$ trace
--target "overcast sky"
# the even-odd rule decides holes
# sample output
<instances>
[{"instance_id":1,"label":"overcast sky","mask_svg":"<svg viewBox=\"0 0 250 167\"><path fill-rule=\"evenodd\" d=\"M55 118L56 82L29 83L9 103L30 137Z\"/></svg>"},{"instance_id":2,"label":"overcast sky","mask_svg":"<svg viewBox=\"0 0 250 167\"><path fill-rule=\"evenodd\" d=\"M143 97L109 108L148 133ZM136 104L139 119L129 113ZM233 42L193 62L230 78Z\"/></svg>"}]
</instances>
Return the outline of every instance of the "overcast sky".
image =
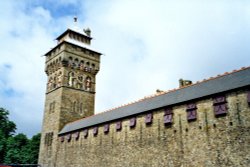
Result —
<instances>
[{"instance_id":1,"label":"overcast sky","mask_svg":"<svg viewBox=\"0 0 250 167\"><path fill-rule=\"evenodd\" d=\"M0 106L10 110L10 117L17 125L18 131L31 136L41 131L45 95L46 77L44 70L45 59L42 55L48 51L56 44L55 38L73 25L74 14L78 16L79 28L91 28L93 37L92 46L104 54L101 60L101 68L97 76L96 113L130 102L154 93L156 89L167 90L178 87L178 80L182 78L196 81L239 68L250 65L250 1L246 0L181 0L119 0L95 0L56 0L8 0L0 2L0 44L1 48L0 59Z\"/></svg>"}]
</instances>

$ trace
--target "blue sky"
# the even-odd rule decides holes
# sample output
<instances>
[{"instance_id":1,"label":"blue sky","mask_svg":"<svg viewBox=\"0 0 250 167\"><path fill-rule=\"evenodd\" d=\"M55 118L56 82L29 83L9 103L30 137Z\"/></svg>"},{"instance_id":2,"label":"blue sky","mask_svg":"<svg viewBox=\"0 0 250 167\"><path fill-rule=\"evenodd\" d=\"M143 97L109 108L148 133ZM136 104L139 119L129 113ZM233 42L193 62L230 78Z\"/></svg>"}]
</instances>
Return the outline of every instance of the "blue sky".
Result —
<instances>
[{"instance_id":1,"label":"blue sky","mask_svg":"<svg viewBox=\"0 0 250 167\"><path fill-rule=\"evenodd\" d=\"M44 70L45 59L42 55L56 44L55 38L62 33L69 27L73 26L73 16L78 15L78 26L82 28L91 28L94 39L92 43L93 47L103 53L101 64L101 69L97 77L96 113L137 99L155 93L156 89L168 90L178 87L178 80L182 78L196 81L239 68L250 65L250 2L243 0L207 0L203 1L197 0L125 0L118 1L112 0L107 1L101 0L96 1L64 0L55 1L51 0L21 0L17 1L10 0L1 2L0 21L0 41L1 45L0 64L0 106L6 108L10 111L10 119L17 123L18 131L31 136L41 131L45 94L45 88L47 80Z\"/></svg>"}]
</instances>

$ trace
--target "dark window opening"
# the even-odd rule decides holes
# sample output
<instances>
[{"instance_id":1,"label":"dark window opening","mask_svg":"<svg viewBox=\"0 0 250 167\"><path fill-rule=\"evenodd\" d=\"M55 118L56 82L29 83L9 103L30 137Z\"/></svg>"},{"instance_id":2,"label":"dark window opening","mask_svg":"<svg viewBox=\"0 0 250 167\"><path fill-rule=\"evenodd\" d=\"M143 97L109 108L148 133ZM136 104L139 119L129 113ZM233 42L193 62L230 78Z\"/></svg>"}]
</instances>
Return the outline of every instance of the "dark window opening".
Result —
<instances>
[{"instance_id":1,"label":"dark window opening","mask_svg":"<svg viewBox=\"0 0 250 167\"><path fill-rule=\"evenodd\" d=\"M76 140L78 140L80 135L80 132L75 132L75 134L74 135Z\"/></svg>"},{"instance_id":2,"label":"dark window opening","mask_svg":"<svg viewBox=\"0 0 250 167\"><path fill-rule=\"evenodd\" d=\"M45 142L44 142L46 146L51 146L53 141L53 132L48 132L50 133L46 133L45 136Z\"/></svg>"},{"instance_id":3,"label":"dark window opening","mask_svg":"<svg viewBox=\"0 0 250 167\"><path fill-rule=\"evenodd\" d=\"M227 114L227 107L226 102L227 104L226 99L226 97L224 96L220 96L213 98L213 103L215 116L222 116Z\"/></svg>"},{"instance_id":4,"label":"dark window opening","mask_svg":"<svg viewBox=\"0 0 250 167\"><path fill-rule=\"evenodd\" d=\"M64 136L61 136L60 139L61 142L64 142Z\"/></svg>"},{"instance_id":5,"label":"dark window opening","mask_svg":"<svg viewBox=\"0 0 250 167\"><path fill-rule=\"evenodd\" d=\"M93 130L93 134L95 137L98 133L98 127L94 127Z\"/></svg>"},{"instance_id":6,"label":"dark window opening","mask_svg":"<svg viewBox=\"0 0 250 167\"><path fill-rule=\"evenodd\" d=\"M116 123L116 131L120 131L122 128L122 123L123 122L119 121L117 122Z\"/></svg>"},{"instance_id":7,"label":"dark window opening","mask_svg":"<svg viewBox=\"0 0 250 167\"><path fill-rule=\"evenodd\" d=\"M147 124L151 124L153 119L153 114L152 113L148 113L147 115L146 113L145 120L146 125Z\"/></svg>"},{"instance_id":8,"label":"dark window opening","mask_svg":"<svg viewBox=\"0 0 250 167\"><path fill-rule=\"evenodd\" d=\"M136 117L134 117L130 119L130 124L129 124L131 128L135 127L136 125Z\"/></svg>"},{"instance_id":9,"label":"dark window opening","mask_svg":"<svg viewBox=\"0 0 250 167\"><path fill-rule=\"evenodd\" d=\"M105 124L104 127L104 133L108 133L109 131L109 124Z\"/></svg>"},{"instance_id":10,"label":"dark window opening","mask_svg":"<svg viewBox=\"0 0 250 167\"><path fill-rule=\"evenodd\" d=\"M84 129L83 132L84 139L85 138L87 138L88 134L88 129Z\"/></svg>"},{"instance_id":11,"label":"dark window opening","mask_svg":"<svg viewBox=\"0 0 250 167\"><path fill-rule=\"evenodd\" d=\"M226 97L224 96L218 96L213 99L214 104L217 104L226 103Z\"/></svg>"},{"instance_id":12,"label":"dark window opening","mask_svg":"<svg viewBox=\"0 0 250 167\"><path fill-rule=\"evenodd\" d=\"M66 139L69 143L71 140L71 134L69 134L66 136Z\"/></svg>"},{"instance_id":13,"label":"dark window opening","mask_svg":"<svg viewBox=\"0 0 250 167\"><path fill-rule=\"evenodd\" d=\"M190 123L190 121L195 121L197 118L197 108L195 103L189 103L191 104L187 104L187 110L186 108L187 115L187 119Z\"/></svg>"},{"instance_id":14,"label":"dark window opening","mask_svg":"<svg viewBox=\"0 0 250 167\"><path fill-rule=\"evenodd\" d=\"M164 120L163 120L165 125L171 125L173 121L173 113L172 108L165 108L164 111Z\"/></svg>"},{"instance_id":15,"label":"dark window opening","mask_svg":"<svg viewBox=\"0 0 250 167\"><path fill-rule=\"evenodd\" d=\"M49 113L54 113L55 109L55 101L53 101L53 102L49 104Z\"/></svg>"}]
</instances>

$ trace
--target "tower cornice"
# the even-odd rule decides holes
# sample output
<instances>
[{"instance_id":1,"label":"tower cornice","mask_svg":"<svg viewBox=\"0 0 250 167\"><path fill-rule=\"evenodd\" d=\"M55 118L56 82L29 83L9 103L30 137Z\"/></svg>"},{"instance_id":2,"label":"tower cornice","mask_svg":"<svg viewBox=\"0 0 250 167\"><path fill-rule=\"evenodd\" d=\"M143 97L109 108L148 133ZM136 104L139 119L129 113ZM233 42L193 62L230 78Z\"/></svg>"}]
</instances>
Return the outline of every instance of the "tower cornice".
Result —
<instances>
[{"instance_id":1,"label":"tower cornice","mask_svg":"<svg viewBox=\"0 0 250 167\"><path fill-rule=\"evenodd\" d=\"M79 43L79 42L68 39L67 39L63 41L58 44L49 51L43 55L46 56L46 57L50 55L51 53L52 52L57 48L61 46L61 45L66 43L69 44L73 45L77 47L79 47L83 49L85 49L94 53L99 54L97 55L101 55L103 54L99 52L94 49L88 45L87 45L83 43Z\"/></svg>"}]
</instances>

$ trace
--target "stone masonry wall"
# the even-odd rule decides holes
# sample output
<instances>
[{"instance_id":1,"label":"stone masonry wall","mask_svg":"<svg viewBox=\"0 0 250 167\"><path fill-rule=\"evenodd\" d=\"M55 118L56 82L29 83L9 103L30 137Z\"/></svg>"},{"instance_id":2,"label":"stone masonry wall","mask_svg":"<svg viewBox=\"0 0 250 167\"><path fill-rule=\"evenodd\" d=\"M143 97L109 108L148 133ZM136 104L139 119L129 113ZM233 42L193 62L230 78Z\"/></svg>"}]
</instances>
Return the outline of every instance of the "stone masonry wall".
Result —
<instances>
[{"instance_id":1,"label":"stone masonry wall","mask_svg":"<svg viewBox=\"0 0 250 167\"><path fill-rule=\"evenodd\" d=\"M104 125L98 125L98 133L95 137L93 134L93 127L89 128L88 136L84 138L82 130L77 141L73 134L71 141L65 140L61 142L58 137L57 142L58 149L56 153L56 161L55 166L60 167L66 166L71 167L157 167L165 166L172 167L191 167L195 166L200 167L208 167L215 166L222 167L230 166L234 167L238 166L247 167L250 163L250 108L247 102L247 94L245 90L228 93L226 95L228 111L227 116L215 117L212 98L208 98L196 101L197 109L197 120L191 122L187 122L186 104L182 104L177 106L173 106L173 122L172 126L165 126L163 122L164 109L161 109L153 111L153 121L151 125L145 125L145 114L137 115L137 123L135 128L130 128L129 123L129 117L122 120L122 131L116 131L116 121L110 123L110 129L108 133L104 134Z\"/></svg>"},{"instance_id":2,"label":"stone masonry wall","mask_svg":"<svg viewBox=\"0 0 250 167\"><path fill-rule=\"evenodd\" d=\"M66 87L63 87L62 90L62 97L61 95L62 100L61 104L60 123L59 129L61 130L65 124L70 122L78 120L85 117L90 116L94 114L94 105L95 93L85 92L86 91L81 91Z\"/></svg>"},{"instance_id":3,"label":"stone masonry wall","mask_svg":"<svg viewBox=\"0 0 250 167\"><path fill-rule=\"evenodd\" d=\"M46 166L53 166L53 164L55 160L55 153L57 149L56 147L57 145L57 135L59 131L59 122L60 116L59 118L61 99L61 93L62 95L61 89L56 90L58 91L54 91L46 95L46 101L44 110L45 110L43 120L43 126L41 137L40 147L39 154L39 164L43 164ZM48 139L47 135L48 135L49 133L54 134Z\"/></svg>"},{"instance_id":4,"label":"stone masonry wall","mask_svg":"<svg viewBox=\"0 0 250 167\"><path fill-rule=\"evenodd\" d=\"M82 118L88 116L93 115L94 111L94 102L95 94L77 90L70 88L66 87L62 87L58 89L47 94L46 99L44 117L43 123L43 127L41 139L39 159L39 164L43 164L44 167L49 166L54 166L54 162L56 161L56 157L57 143L58 140L57 135L62 128L65 124ZM46 137L49 133L53 135L49 137ZM72 105L75 104L75 106Z\"/></svg>"}]
</instances>

